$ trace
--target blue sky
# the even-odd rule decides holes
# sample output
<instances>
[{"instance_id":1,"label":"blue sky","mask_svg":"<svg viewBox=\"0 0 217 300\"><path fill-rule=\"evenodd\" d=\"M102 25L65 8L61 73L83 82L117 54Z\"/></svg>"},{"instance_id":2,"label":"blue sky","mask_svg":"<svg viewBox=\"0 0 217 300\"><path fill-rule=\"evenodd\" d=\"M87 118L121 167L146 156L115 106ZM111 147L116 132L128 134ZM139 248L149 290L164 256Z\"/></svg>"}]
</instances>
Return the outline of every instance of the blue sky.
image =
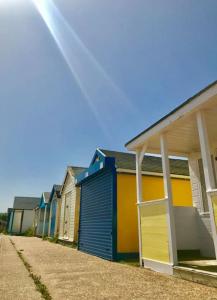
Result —
<instances>
[{"instance_id":1,"label":"blue sky","mask_svg":"<svg viewBox=\"0 0 217 300\"><path fill-rule=\"evenodd\" d=\"M112 0L108 1L94 0L64 0L48 1L46 17L49 21L49 27L44 21L32 0L0 0L0 212L12 206L14 195L39 195L44 191L49 191L54 183L62 183L65 171L67 165L88 165L96 147L101 147L116 150L123 150L126 142L170 110L217 78L217 61L216 57L217 47L216 31L217 25L217 2L213 0ZM40 2L44 0L34 0Z\"/></svg>"}]
</instances>

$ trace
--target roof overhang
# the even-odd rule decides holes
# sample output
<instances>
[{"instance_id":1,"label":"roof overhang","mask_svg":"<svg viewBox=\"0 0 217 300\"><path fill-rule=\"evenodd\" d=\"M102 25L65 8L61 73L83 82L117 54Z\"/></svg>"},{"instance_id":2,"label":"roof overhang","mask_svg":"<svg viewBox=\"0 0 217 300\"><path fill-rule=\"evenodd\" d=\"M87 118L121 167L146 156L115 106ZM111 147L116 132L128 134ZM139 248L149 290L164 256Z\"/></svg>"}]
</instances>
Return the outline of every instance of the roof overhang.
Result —
<instances>
[{"instance_id":1,"label":"roof overhang","mask_svg":"<svg viewBox=\"0 0 217 300\"><path fill-rule=\"evenodd\" d=\"M196 119L196 113L201 110L204 111L211 146L216 146L217 138L217 128L216 124L217 110L217 81L216 81L185 102L177 108L133 139L126 144L127 149L131 151L136 151L140 149L145 145L147 145L146 152L153 153L160 153L160 145L159 138L161 134L167 134L168 150L170 155L187 156L192 153L200 151L200 148L198 134Z\"/></svg>"}]
</instances>

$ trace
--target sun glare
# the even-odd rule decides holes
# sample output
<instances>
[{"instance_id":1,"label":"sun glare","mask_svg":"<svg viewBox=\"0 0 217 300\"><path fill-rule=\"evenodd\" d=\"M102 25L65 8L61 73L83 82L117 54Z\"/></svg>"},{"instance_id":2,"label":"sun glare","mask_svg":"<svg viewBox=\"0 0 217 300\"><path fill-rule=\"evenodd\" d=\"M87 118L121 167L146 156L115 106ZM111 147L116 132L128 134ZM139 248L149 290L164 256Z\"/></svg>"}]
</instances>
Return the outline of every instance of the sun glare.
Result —
<instances>
[{"instance_id":1,"label":"sun glare","mask_svg":"<svg viewBox=\"0 0 217 300\"><path fill-rule=\"evenodd\" d=\"M129 100L108 75L103 68L76 33L63 16L52 0L33 0L34 4L44 21L56 43L82 93L90 108L104 133L109 137L109 125L112 121L112 114L118 103L124 105L124 107L128 107L132 112L135 108ZM106 115L105 111L109 112Z\"/></svg>"}]
</instances>

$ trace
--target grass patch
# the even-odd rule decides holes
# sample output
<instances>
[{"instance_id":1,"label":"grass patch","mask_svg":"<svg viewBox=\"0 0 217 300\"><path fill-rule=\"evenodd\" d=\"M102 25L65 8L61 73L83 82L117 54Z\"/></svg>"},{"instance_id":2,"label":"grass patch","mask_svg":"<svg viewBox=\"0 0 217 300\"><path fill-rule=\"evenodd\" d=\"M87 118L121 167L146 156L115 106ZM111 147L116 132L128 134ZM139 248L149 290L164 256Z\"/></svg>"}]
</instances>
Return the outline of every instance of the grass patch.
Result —
<instances>
[{"instance_id":1,"label":"grass patch","mask_svg":"<svg viewBox=\"0 0 217 300\"><path fill-rule=\"evenodd\" d=\"M135 267L140 267L140 265L138 259L136 260L137 259L133 260L135 259L130 259L128 260L119 260L118 263L119 263L132 266Z\"/></svg>"},{"instance_id":2,"label":"grass patch","mask_svg":"<svg viewBox=\"0 0 217 300\"><path fill-rule=\"evenodd\" d=\"M23 234L23 236L29 237L33 237L34 235L34 229L32 228L30 228L26 230Z\"/></svg>"},{"instance_id":3,"label":"grass patch","mask_svg":"<svg viewBox=\"0 0 217 300\"><path fill-rule=\"evenodd\" d=\"M10 241L24 265L29 273L29 275L33 280L35 284L37 291L39 291L41 294L43 298L43 299L48 300L52 300L52 298L46 286L41 281L41 277L36 275L32 272L32 268L30 264L27 262L23 256L22 251L24 250L17 250L17 249L14 242L10 239Z\"/></svg>"},{"instance_id":4,"label":"grass patch","mask_svg":"<svg viewBox=\"0 0 217 300\"><path fill-rule=\"evenodd\" d=\"M56 237L50 237L48 240L52 243L58 243L58 235L54 236Z\"/></svg>"},{"instance_id":5,"label":"grass patch","mask_svg":"<svg viewBox=\"0 0 217 300\"><path fill-rule=\"evenodd\" d=\"M67 247L76 249L77 247L77 243L73 242L70 242L66 240L59 240L59 238L57 243L63 246L66 246Z\"/></svg>"}]
</instances>

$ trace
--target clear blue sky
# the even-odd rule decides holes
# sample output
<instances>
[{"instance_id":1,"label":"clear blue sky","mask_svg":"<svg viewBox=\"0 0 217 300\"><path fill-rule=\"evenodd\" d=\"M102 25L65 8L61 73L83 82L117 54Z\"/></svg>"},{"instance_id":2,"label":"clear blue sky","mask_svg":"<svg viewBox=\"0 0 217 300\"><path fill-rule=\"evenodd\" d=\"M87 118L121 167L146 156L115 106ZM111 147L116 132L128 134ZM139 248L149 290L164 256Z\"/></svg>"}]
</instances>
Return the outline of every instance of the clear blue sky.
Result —
<instances>
[{"instance_id":1,"label":"clear blue sky","mask_svg":"<svg viewBox=\"0 0 217 300\"><path fill-rule=\"evenodd\" d=\"M44 191L49 191L54 183L62 183L66 167L68 164L87 166L96 148L101 147L116 150L123 150L126 142L170 110L217 78L217 40L216 36L217 22L217 0L112 0L108 1L96 0L56 0L51 11L44 12L49 22L48 27L31 0L0 0L0 212L12 206L14 195L39 196ZM34 0L40 2L44 0Z\"/></svg>"}]
</instances>

